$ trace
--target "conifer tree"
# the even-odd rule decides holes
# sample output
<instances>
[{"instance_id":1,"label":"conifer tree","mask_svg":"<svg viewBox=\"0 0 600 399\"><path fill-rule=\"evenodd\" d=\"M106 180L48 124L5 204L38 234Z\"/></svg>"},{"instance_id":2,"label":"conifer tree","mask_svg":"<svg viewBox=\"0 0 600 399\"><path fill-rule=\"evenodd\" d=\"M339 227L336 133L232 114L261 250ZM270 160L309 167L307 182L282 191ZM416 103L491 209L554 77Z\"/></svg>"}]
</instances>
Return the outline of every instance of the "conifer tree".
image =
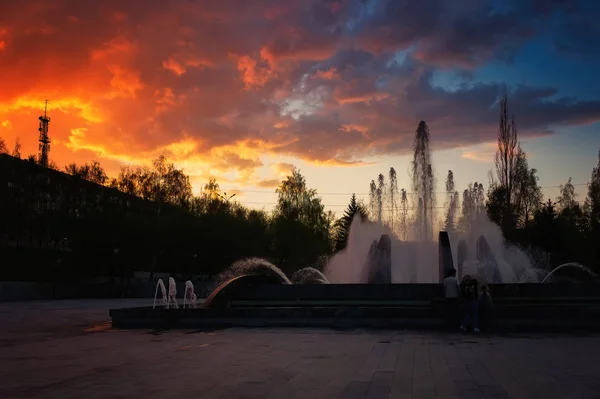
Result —
<instances>
[{"instance_id":1,"label":"conifer tree","mask_svg":"<svg viewBox=\"0 0 600 399\"><path fill-rule=\"evenodd\" d=\"M362 221L366 221L368 218L368 212L364 205L357 200L355 194L353 194L343 216L336 222L336 237L335 250L338 251L343 250L347 245L351 225L356 215L359 215Z\"/></svg>"}]
</instances>

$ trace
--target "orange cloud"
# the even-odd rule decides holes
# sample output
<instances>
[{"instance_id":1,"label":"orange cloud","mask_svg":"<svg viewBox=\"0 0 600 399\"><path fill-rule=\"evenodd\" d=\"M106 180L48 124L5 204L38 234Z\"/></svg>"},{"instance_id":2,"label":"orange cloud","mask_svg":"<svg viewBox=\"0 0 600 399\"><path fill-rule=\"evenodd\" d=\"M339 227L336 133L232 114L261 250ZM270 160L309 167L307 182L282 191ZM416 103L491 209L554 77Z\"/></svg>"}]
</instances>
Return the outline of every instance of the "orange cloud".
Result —
<instances>
[{"instance_id":1,"label":"orange cloud","mask_svg":"<svg viewBox=\"0 0 600 399\"><path fill-rule=\"evenodd\" d=\"M496 149L496 143L487 143L482 145L481 145L462 151L461 156L462 158L478 162L486 163L490 163L494 162Z\"/></svg>"},{"instance_id":2,"label":"orange cloud","mask_svg":"<svg viewBox=\"0 0 600 399\"><path fill-rule=\"evenodd\" d=\"M314 79L320 78L321 79L329 80L336 79L340 77L335 67L331 67L330 69L324 71L322 70L318 70L313 76Z\"/></svg>"},{"instance_id":3,"label":"orange cloud","mask_svg":"<svg viewBox=\"0 0 600 399\"><path fill-rule=\"evenodd\" d=\"M181 76L182 75L186 72L186 68L178 62L172 57L169 57L169 59L165 61L163 61L163 67L168 70L171 71L177 75Z\"/></svg>"},{"instance_id":4,"label":"orange cloud","mask_svg":"<svg viewBox=\"0 0 600 399\"><path fill-rule=\"evenodd\" d=\"M244 83L246 89L263 87L274 75L273 71L264 66L260 66L257 61L248 56L237 57L237 68L240 74L241 79Z\"/></svg>"},{"instance_id":5,"label":"orange cloud","mask_svg":"<svg viewBox=\"0 0 600 399\"><path fill-rule=\"evenodd\" d=\"M279 179L267 179L263 180L260 180L254 184L258 187L265 188L275 188L279 187L282 181Z\"/></svg>"},{"instance_id":6,"label":"orange cloud","mask_svg":"<svg viewBox=\"0 0 600 399\"><path fill-rule=\"evenodd\" d=\"M350 166L363 166L372 165L376 163L374 162L356 161L348 161L340 159L327 159L329 160L319 161L314 161L313 163L317 165L324 166L340 167L345 166L343 167Z\"/></svg>"},{"instance_id":7,"label":"orange cloud","mask_svg":"<svg viewBox=\"0 0 600 399\"><path fill-rule=\"evenodd\" d=\"M116 96L122 96L135 98L136 92L144 88L144 86L140 80L140 75L137 71L132 71L117 65L109 65L108 67L109 71L113 74L113 78L111 79L110 84L116 90L109 94L108 93L108 98L113 98Z\"/></svg>"},{"instance_id":8,"label":"orange cloud","mask_svg":"<svg viewBox=\"0 0 600 399\"><path fill-rule=\"evenodd\" d=\"M77 97L53 97L51 92L45 95L53 99L46 104L44 96L36 97L25 96L14 99L12 102L0 103L0 114L10 115L12 113L25 110L29 112L43 113L44 108L47 107L48 112L58 111L62 113L73 114L78 116L91 123L101 123L103 119L98 109L94 108L92 104L88 103Z\"/></svg>"},{"instance_id":9,"label":"orange cloud","mask_svg":"<svg viewBox=\"0 0 600 399\"><path fill-rule=\"evenodd\" d=\"M344 95L342 94L337 97L338 101L342 104L346 104L361 103L372 101L379 101L388 98L390 94L384 93L367 93L363 95Z\"/></svg>"},{"instance_id":10,"label":"orange cloud","mask_svg":"<svg viewBox=\"0 0 600 399\"><path fill-rule=\"evenodd\" d=\"M132 54L136 49L134 44L122 36L118 36L120 37L113 38L103 44L102 48L91 51L91 59L94 61L99 61L115 55L122 54Z\"/></svg>"},{"instance_id":11,"label":"orange cloud","mask_svg":"<svg viewBox=\"0 0 600 399\"><path fill-rule=\"evenodd\" d=\"M288 163L277 163L273 165L272 164L272 168L279 176L284 177L288 176L295 167L295 165Z\"/></svg>"}]
</instances>

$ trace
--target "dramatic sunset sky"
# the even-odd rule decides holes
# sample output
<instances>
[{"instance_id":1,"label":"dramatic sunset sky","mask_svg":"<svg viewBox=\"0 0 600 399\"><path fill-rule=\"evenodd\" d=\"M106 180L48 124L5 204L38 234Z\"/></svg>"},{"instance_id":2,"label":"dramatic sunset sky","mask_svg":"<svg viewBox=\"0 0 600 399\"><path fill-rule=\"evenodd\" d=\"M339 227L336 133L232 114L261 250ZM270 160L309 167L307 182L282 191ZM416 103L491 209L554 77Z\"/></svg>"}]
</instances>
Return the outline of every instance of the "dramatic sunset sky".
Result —
<instances>
[{"instance_id":1,"label":"dramatic sunset sky","mask_svg":"<svg viewBox=\"0 0 600 399\"><path fill-rule=\"evenodd\" d=\"M215 176L224 190L238 193L239 201L253 207L270 209L276 200L275 188L293 164L300 168L312 188L317 188L329 210L342 211L352 191L364 197L370 181L393 166L398 170L399 186L409 189L408 170L413 135L419 121L425 120L430 128L439 192L448 169L453 169L460 191L471 181L487 182L487 172L492 169L498 116L496 97L508 91L524 148L544 187L562 185L571 175L583 198L600 143L600 1L590 0L206 0L51 0L4 0L0 2L0 134L11 148L18 135L23 145L22 155L37 153L37 121L46 97L49 101L51 158L61 165L99 160L113 177L124 164L145 164L163 152L190 176L196 195L209 176ZM555 186L544 190L546 197L558 194Z\"/></svg>"}]
</instances>

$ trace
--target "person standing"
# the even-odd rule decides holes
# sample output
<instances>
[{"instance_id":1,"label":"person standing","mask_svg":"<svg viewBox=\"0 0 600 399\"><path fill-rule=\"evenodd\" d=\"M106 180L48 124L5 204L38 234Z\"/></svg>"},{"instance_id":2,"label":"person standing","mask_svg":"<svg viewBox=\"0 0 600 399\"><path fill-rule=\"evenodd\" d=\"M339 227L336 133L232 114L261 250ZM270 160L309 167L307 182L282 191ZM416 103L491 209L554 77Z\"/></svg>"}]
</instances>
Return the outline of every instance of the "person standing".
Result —
<instances>
[{"instance_id":1,"label":"person standing","mask_svg":"<svg viewBox=\"0 0 600 399\"><path fill-rule=\"evenodd\" d=\"M460 293L460 286L459 282L456 277L456 269L451 269L447 277L443 281L443 287L445 296L446 304L446 323L448 328L452 329L456 328L457 314L458 308L458 304Z\"/></svg>"},{"instance_id":2,"label":"person standing","mask_svg":"<svg viewBox=\"0 0 600 399\"><path fill-rule=\"evenodd\" d=\"M463 291L463 297L467 305L467 311L460 328L462 331L466 331L466 325L472 324L474 332L479 332L478 319L478 283L477 279L467 276L466 277L463 282L464 286Z\"/></svg>"}]
</instances>

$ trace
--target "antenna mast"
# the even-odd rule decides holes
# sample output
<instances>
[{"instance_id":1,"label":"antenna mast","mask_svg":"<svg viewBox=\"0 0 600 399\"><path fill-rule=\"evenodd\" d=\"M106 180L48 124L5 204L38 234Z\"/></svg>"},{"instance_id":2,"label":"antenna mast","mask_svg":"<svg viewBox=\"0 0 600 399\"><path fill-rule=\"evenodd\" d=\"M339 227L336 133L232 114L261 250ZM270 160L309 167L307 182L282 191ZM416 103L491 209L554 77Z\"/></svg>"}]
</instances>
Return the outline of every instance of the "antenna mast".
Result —
<instances>
[{"instance_id":1,"label":"antenna mast","mask_svg":"<svg viewBox=\"0 0 600 399\"><path fill-rule=\"evenodd\" d=\"M40 116L39 119L40 123L39 124L39 158L38 156L39 165L45 168L49 167L48 166L48 156L50 149L50 144L51 142L48 135L48 131L50 119L47 115L47 108L48 100L45 101L44 115Z\"/></svg>"}]
</instances>

